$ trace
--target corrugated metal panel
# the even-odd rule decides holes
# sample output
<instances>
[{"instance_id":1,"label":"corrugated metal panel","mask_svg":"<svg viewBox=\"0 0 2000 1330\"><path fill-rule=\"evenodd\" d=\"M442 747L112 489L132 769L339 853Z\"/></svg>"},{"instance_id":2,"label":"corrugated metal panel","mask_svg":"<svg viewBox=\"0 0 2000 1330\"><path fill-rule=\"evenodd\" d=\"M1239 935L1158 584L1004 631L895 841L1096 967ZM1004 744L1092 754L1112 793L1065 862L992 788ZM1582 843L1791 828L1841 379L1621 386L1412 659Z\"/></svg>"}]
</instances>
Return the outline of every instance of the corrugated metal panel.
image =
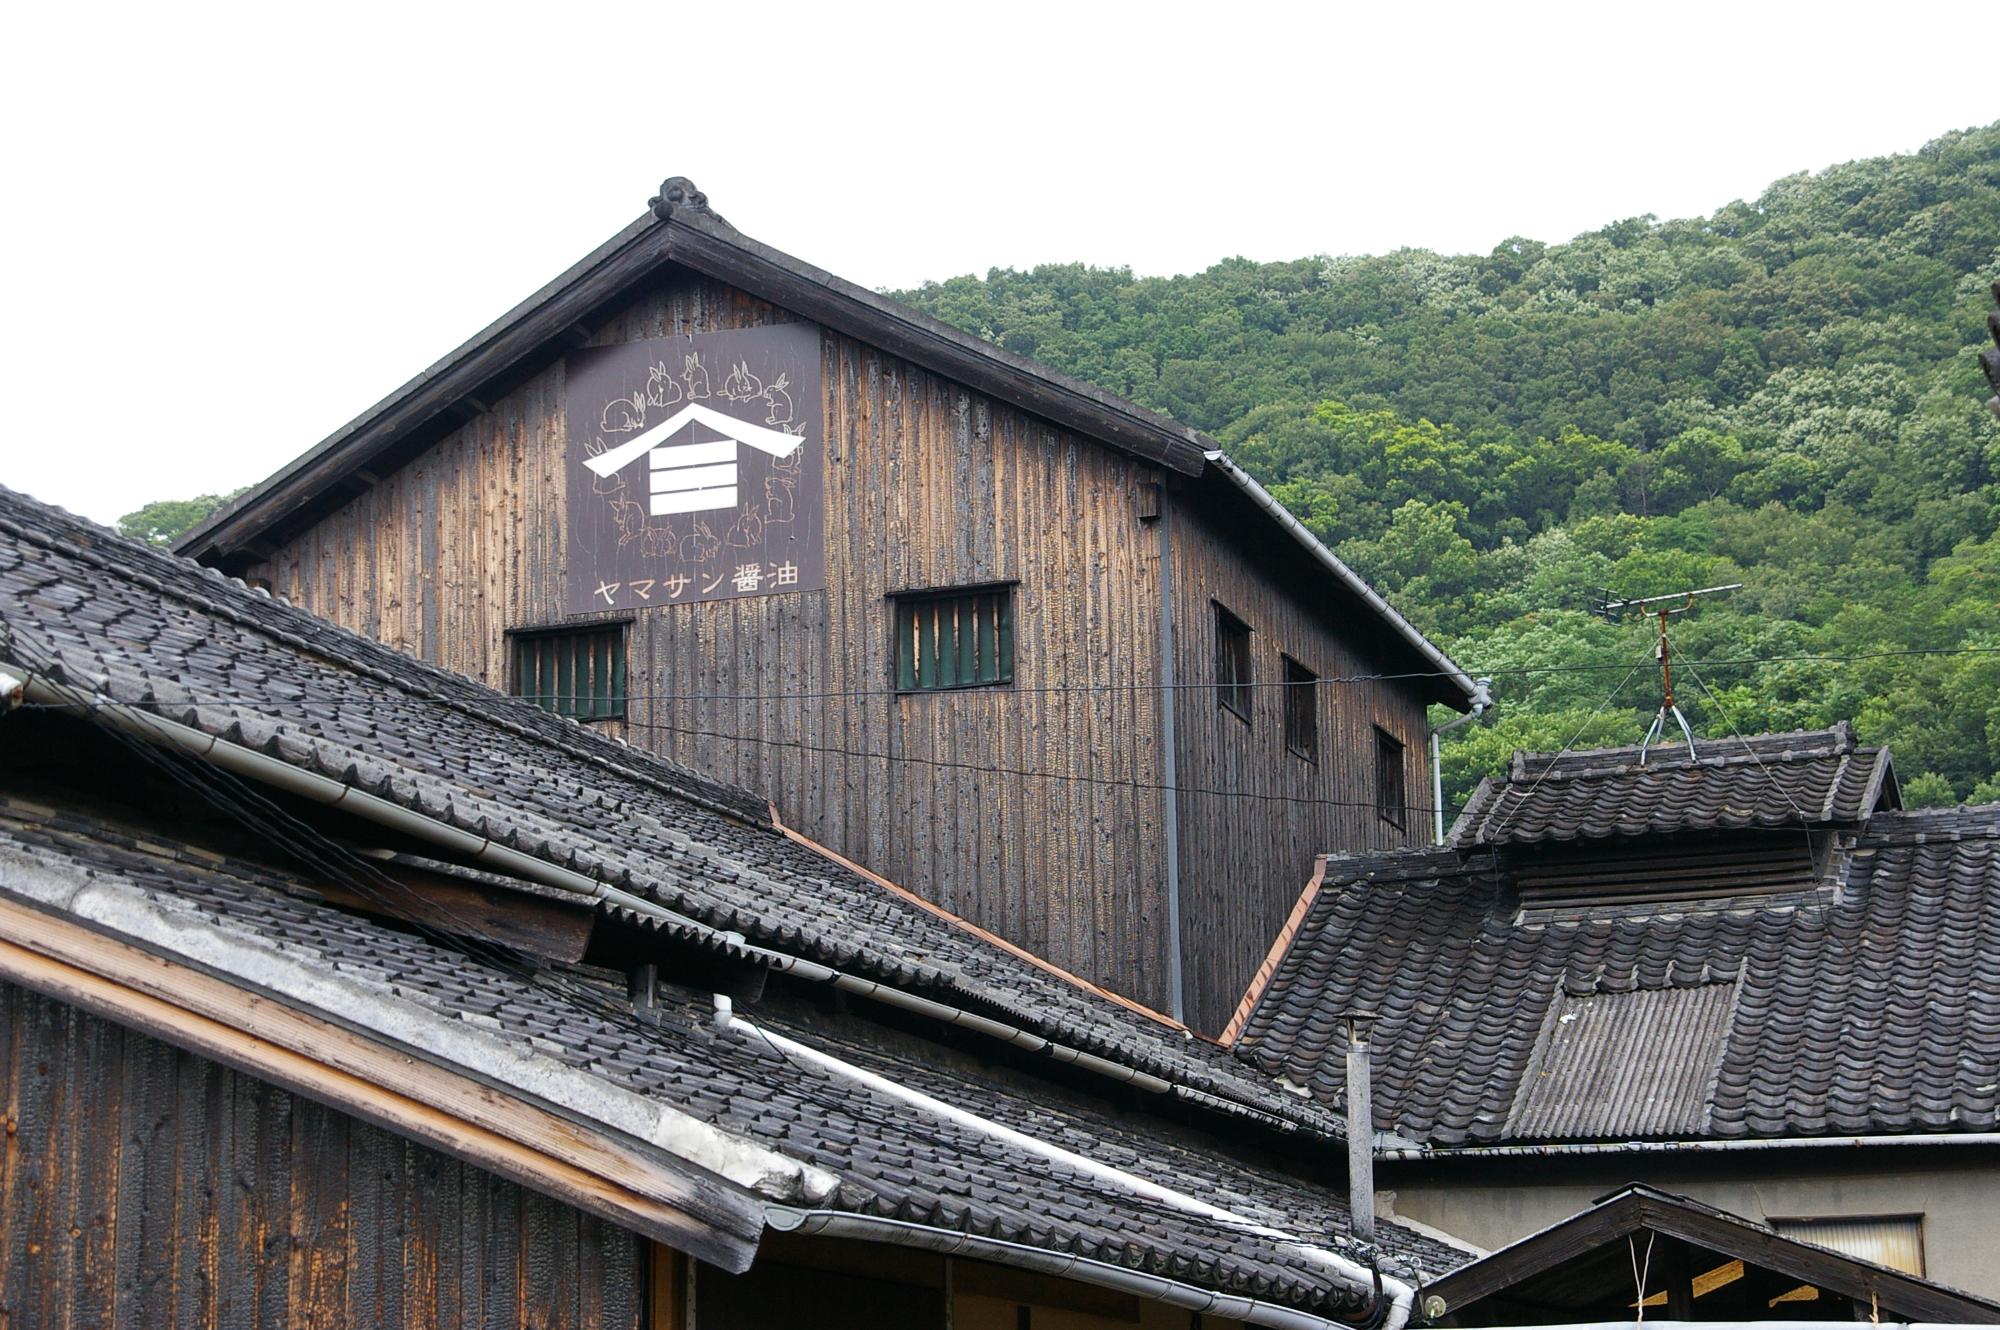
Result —
<instances>
[{"instance_id":1,"label":"corrugated metal panel","mask_svg":"<svg viewBox=\"0 0 2000 1330\"><path fill-rule=\"evenodd\" d=\"M1701 1130L1735 1003L1734 982L1576 996L1559 991L1552 1003L1513 1101L1506 1132L1511 1137L1537 1139L1655 1137Z\"/></svg>"},{"instance_id":2,"label":"corrugated metal panel","mask_svg":"<svg viewBox=\"0 0 2000 1330\"><path fill-rule=\"evenodd\" d=\"M1770 1220L1772 1227L1783 1235L1918 1276L1925 1274L1921 1216L1871 1216L1865 1217Z\"/></svg>"}]
</instances>

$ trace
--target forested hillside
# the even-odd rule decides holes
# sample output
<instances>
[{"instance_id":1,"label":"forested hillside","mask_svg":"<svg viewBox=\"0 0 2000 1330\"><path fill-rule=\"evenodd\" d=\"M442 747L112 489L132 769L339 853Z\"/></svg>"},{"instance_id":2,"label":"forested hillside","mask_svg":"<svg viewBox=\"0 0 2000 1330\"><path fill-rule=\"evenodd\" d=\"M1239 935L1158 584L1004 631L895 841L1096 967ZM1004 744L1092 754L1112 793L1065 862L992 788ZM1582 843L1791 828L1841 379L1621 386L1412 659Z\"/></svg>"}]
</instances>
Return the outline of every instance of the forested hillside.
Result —
<instances>
[{"instance_id":1,"label":"forested hillside","mask_svg":"<svg viewBox=\"0 0 2000 1330\"><path fill-rule=\"evenodd\" d=\"M1489 725L1459 731L1445 752L1450 803L1518 747L1637 742L1659 698L1651 663L1625 677L1650 647L1644 625L1607 623L1586 612L1596 587L1629 597L1741 580L1747 586L1676 623L1683 705L1705 736L1856 721L1864 741L1892 744L1910 803L2000 799L2000 438L1974 358L2000 265L2000 124L1942 137L1919 152L1780 179L1758 199L1691 220L1627 219L1559 245L1509 238L1484 257L1421 252L1270 263L1230 260L1197 275L1158 279L1072 265L998 271L929 285L898 297L1014 350L1094 381L1215 434L1317 532L1473 671L1494 674L1501 709Z\"/></svg>"}]
</instances>

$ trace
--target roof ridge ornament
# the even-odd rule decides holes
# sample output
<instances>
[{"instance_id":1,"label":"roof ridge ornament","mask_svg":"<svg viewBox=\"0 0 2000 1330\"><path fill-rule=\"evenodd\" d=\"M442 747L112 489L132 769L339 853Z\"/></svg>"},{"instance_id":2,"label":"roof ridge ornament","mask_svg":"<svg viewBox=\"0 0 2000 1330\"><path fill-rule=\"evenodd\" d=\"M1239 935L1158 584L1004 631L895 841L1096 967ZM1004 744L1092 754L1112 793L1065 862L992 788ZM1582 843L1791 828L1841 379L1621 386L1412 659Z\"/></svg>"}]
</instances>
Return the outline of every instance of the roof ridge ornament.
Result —
<instances>
[{"instance_id":1,"label":"roof ridge ornament","mask_svg":"<svg viewBox=\"0 0 2000 1330\"><path fill-rule=\"evenodd\" d=\"M706 195L686 176L672 176L663 181L656 196L648 200L648 205L655 217L662 222L670 220L674 210L682 208L713 215Z\"/></svg>"}]
</instances>

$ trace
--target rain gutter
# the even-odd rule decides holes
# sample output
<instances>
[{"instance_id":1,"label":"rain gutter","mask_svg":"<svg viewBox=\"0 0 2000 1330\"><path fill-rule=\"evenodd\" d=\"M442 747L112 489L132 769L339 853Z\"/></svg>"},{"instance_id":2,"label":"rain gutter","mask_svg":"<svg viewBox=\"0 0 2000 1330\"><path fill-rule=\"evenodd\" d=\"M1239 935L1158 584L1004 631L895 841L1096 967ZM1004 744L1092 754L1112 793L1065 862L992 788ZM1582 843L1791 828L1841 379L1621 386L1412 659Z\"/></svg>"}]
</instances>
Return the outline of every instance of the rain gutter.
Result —
<instances>
[{"instance_id":1,"label":"rain gutter","mask_svg":"<svg viewBox=\"0 0 2000 1330\"><path fill-rule=\"evenodd\" d=\"M1119 1190L1274 1242L1350 1284L1375 1288L1377 1280L1388 1299L1367 1322L1384 1330L1400 1330L1409 1317L1415 1290L1409 1285L1294 1235L970 1112L736 1016L728 997L716 994L716 1024L796 1060L935 1117L1115 1187Z\"/></svg>"}]
</instances>

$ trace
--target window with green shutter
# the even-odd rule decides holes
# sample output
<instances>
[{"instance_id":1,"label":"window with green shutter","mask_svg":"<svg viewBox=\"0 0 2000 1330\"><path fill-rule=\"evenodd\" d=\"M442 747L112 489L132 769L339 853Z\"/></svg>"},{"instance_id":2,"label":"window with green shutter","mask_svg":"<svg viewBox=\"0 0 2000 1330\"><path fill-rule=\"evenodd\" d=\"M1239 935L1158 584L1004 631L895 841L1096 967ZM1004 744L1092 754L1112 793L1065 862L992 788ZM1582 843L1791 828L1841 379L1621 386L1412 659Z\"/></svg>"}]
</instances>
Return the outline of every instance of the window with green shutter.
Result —
<instances>
[{"instance_id":1,"label":"window with green shutter","mask_svg":"<svg viewBox=\"0 0 2000 1330\"><path fill-rule=\"evenodd\" d=\"M626 624L617 623L579 627L510 631L511 657L510 690L559 715L582 720L622 719L626 713L627 680Z\"/></svg>"},{"instance_id":2,"label":"window with green shutter","mask_svg":"<svg viewBox=\"0 0 2000 1330\"><path fill-rule=\"evenodd\" d=\"M967 688L1011 683L1014 670L1014 629L1013 586L1004 585L974 589L906 594L894 596L895 652L895 688L905 692Z\"/></svg>"}]
</instances>

